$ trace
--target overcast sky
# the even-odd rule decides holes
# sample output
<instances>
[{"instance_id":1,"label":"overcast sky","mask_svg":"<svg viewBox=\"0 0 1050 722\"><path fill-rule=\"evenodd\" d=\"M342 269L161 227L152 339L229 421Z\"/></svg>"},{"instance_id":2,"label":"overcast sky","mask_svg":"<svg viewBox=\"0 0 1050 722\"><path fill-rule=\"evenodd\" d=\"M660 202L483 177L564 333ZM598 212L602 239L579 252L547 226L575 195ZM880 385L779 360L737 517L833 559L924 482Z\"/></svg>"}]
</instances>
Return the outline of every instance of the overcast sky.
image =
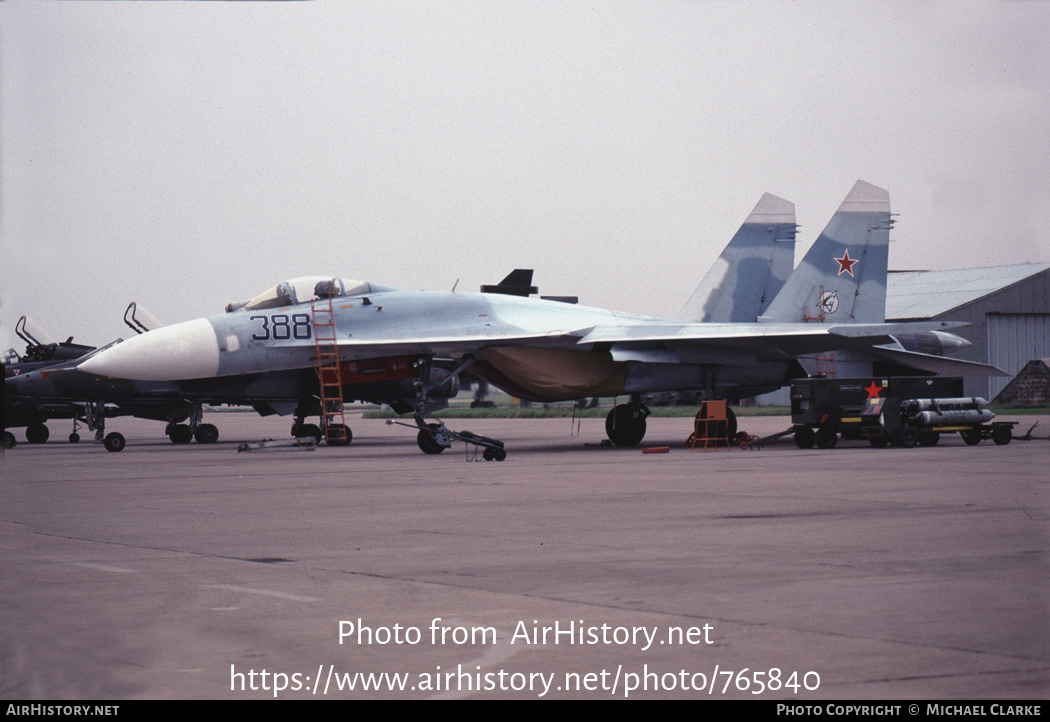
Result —
<instances>
[{"instance_id":1,"label":"overcast sky","mask_svg":"<svg viewBox=\"0 0 1050 722\"><path fill-rule=\"evenodd\" d=\"M542 293L579 295L582 303L661 316L674 315L764 191L796 202L801 256L858 178L888 189L897 220L889 267L939 269L1050 260L1050 3L1046 2L436 2L40 2L0 1L0 242L4 253L0 337L10 347L16 318L24 313L58 337L99 344L131 334L120 318L134 299L168 323L212 314L287 277L327 273L410 289L475 290L517 267L533 267Z\"/></svg>"}]
</instances>

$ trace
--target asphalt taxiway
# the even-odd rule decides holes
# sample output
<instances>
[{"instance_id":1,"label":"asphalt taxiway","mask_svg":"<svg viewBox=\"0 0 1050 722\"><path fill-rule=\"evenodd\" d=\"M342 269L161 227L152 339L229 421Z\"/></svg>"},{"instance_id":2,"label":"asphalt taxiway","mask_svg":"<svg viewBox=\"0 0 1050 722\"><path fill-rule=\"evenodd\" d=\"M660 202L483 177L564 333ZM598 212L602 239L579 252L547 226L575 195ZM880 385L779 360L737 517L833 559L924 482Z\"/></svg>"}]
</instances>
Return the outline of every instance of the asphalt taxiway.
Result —
<instances>
[{"instance_id":1,"label":"asphalt taxiway","mask_svg":"<svg viewBox=\"0 0 1050 722\"><path fill-rule=\"evenodd\" d=\"M955 435L930 448L875 449L859 442L801 452L788 440L757 451L687 451L690 419L652 419L644 446L632 449L601 447L603 420L586 419L577 435L569 420L462 420L449 425L505 440L506 461L469 463L462 444L436 457L419 452L412 430L357 418L351 447L237 453L238 443L286 437L289 420L230 413L208 415L221 434L218 444L175 446L162 436L160 423L117 419L108 428L127 435L127 449L113 454L92 443L67 444L57 423L47 445L21 444L5 453L0 499L0 697L18 699L492 697L870 699L1039 699L1050 695L1047 550L1050 442L965 445ZM763 436L788 426L784 418L741 418L741 428ZM668 445L669 453L643 455L642 448ZM1040 418L1019 416L1018 434Z\"/></svg>"}]
</instances>

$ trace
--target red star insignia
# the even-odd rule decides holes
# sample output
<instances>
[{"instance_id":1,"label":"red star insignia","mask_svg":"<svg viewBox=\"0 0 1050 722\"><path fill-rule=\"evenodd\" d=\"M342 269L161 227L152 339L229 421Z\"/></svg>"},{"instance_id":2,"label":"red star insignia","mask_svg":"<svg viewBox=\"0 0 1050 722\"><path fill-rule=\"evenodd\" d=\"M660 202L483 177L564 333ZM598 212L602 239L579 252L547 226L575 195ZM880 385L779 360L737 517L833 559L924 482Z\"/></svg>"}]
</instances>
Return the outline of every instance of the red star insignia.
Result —
<instances>
[{"instance_id":1,"label":"red star insignia","mask_svg":"<svg viewBox=\"0 0 1050 722\"><path fill-rule=\"evenodd\" d=\"M868 399L878 399L881 389L881 387L877 385L875 381L873 380L870 386L864 389L868 394Z\"/></svg>"},{"instance_id":2,"label":"red star insignia","mask_svg":"<svg viewBox=\"0 0 1050 722\"><path fill-rule=\"evenodd\" d=\"M849 257L848 248L844 252L843 257L839 258L833 258L840 266L837 277L842 275L844 273L848 273L851 277L855 277L853 271L853 266L860 261L857 259L852 259Z\"/></svg>"}]
</instances>

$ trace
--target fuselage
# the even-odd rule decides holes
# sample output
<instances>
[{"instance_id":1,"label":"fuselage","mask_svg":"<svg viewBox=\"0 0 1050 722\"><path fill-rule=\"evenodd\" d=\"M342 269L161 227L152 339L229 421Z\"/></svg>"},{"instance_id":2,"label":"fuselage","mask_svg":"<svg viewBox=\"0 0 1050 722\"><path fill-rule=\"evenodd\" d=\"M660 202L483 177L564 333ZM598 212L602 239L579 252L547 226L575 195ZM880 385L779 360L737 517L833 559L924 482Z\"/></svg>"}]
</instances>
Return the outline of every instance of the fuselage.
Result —
<instances>
[{"instance_id":1,"label":"fuselage","mask_svg":"<svg viewBox=\"0 0 1050 722\"><path fill-rule=\"evenodd\" d=\"M681 322L538 299L486 294L386 290L363 295L335 297L332 306L339 357L343 363L405 356L459 360L470 354L476 361L471 371L518 397L542 401L684 389L738 389L742 395L779 386L789 365L784 359L759 361L730 349L690 363L639 363L615 359L610 344L579 344L580 339L596 327L678 328ZM248 308L160 328L115 346L84 363L80 369L108 376L156 381L241 377L248 374L314 368L317 358L318 336L311 302L260 309Z\"/></svg>"}]
</instances>

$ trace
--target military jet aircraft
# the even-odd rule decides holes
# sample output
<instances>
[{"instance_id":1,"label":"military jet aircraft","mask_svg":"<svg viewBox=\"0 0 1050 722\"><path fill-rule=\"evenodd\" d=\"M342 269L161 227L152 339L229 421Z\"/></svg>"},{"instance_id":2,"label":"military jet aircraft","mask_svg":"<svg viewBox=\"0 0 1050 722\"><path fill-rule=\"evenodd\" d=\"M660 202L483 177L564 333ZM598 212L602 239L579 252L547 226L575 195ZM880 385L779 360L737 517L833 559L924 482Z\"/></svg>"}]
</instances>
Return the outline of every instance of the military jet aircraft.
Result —
<instances>
[{"instance_id":1,"label":"military jet aircraft","mask_svg":"<svg viewBox=\"0 0 1050 722\"><path fill-rule=\"evenodd\" d=\"M45 443L51 435L45 422L51 419L71 419L74 425L68 441L75 443L80 442L79 425L83 422L109 450L118 451L124 447L124 437L118 433L105 436L105 418L131 415L144 418L168 421L168 435L177 443L191 440L190 426L178 423L192 417L193 405L180 396L168 397L152 392L159 384L148 382L139 383L135 393L113 393L113 382L106 384L96 377L75 373L55 375L56 371L96 351L95 347L73 344L71 339L61 343L50 342L44 331L23 316L16 324L16 333L28 343L26 353L5 367L5 447L15 446L15 438L6 428L26 425L26 439L31 443ZM132 302L125 313L125 322L139 333L161 324L149 313ZM217 438L218 432L213 425L203 425L196 438L206 443ZM104 389L106 398L101 400L99 392Z\"/></svg>"},{"instance_id":2,"label":"military jet aircraft","mask_svg":"<svg viewBox=\"0 0 1050 722\"><path fill-rule=\"evenodd\" d=\"M237 378L252 374L316 369L323 356L337 354L340 365L366 377L370 367L413 381L412 404L420 448L434 454L449 445L443 426L427 423L426 417L446 403L458 374L467 369L519 398L542 402L597 396L628 396L607 415L606 430L613 444L631 446L645 438L647 409L636 399L642 392L695 388L711 398L737 399L776 389L802 373L797 358L842 349L906 362L916 368L955 373L995 373L993 368L905 350L893 335L943 331L944 324L891 324L883 323L890 219L888 192L859 180L805 258L756 322L705 323L657 318L512 295L399 290L370 282L320 278L295 279L278 285L247 302L229 305L227 313L163 327L102 351L78 364L79 370L107 377L159 381ZM445 359L456 365L449 374L435 374L436 364Z\"/></svg>"},{"instance_id":3,"label":"military jet aircraft","mask_svg":"<svg viewBox=\"0 0 1050 722\"><path fill-rule=\"evenodd\" d=\"M46 345L24 332L26 326L24 316L15 327L19 336L31 341L23 361L8 367L5 372L5 426L27 425L26 436L31 443L44 443L50 435L45 420L56 418L73 419L73 429L68 439L74 443L79 442L78 423L83 422L110 451L121 451L126 443L120 433L105 434L106 418L130 416L168 422L165 432L174 443L187 443L195 437L199 443L212 443L218 439L218 427L202 422L202 404L209 398L183 392L171 383L145 382L105 379L70 368L70 359L84 358L97 349L69 343ZM124 322L138 334L163 325L144 308L133 302L125 310ZM14 437L5 431L5 445L14 446Z\"/></svg>"},{"instance_id":4,"label":"military jet aircraft","mask_svg":"<svg viewBox=\"0 0 1050 722\"><path fill-rule=\"evenodd\" d=\"M127 414L168 421L166 433L176 443L186 443L195 437L200 443L213 443L219 435L215 426L202 422L201 403L251 404L260 415L295 413L292 435L327 439L332 444L349 443L353 435L328 415L321 414L317 374L313 370L297 369L210 379L195 379L170 382L108 378L67 367L60 373L29 374L10 385L9 396L37 405L53 404L76 398L82 417L110 451L123 449L123 438L119 433L105 434L105 418ZM703 305L703 320L753 320L780 287L790 269L793 250L794 212L791 203L766 194L722 253L717 264L700 285L719 300L703 301L699 291L691 302ZM413 358L392 358L342 365L342 398L385 403L401 413L412 412L418 370ZM450 380L431 392L431 409L459 390L459 382L477 384L482 395L489 382L466 369L454 379L449 378L453 361L437 359L429 372L432 381ZM332 280L319 277L280 283L260 298L228 304L227 312L269 304L276 298L309 297L312 287ZM525 297L538 293L530 269L515 269L496 285L483 285L480 292ZM134 301L126 309L124 322L139 335L164 325ZM578 304L576 296L541 296L544 300ZM321 415L321 426L305 423L305 417L315 413ZM431 452L445 449L428 443L426 434L420 440ZM345 293L338 279L334 282L337 295ZM745 292L749 282L754 288L754 299Z\"/></svg>"},{"instance_id":5,"label":"military jet aircraft","mask_svg":"<svg viewBox=\"0 0 1050 722\"><path fill-rule=\"evenodd\" d=\"M69 362L95 350L93 346L73 343L73 336L62 342L55 342L47 332L23 315L16 321L15 332L26 344L26 350L22 355L9 348L4 358L5 389L7 378L15 378ZM45 423L49 419L60 418L74 420L74 429L70 436L70 441L79 440L76 429L79 408L75 404L61 402L46 405L18 403L17 399L10 394L5 394L4 415L4 448L11 448L17 443L9 428L25 427L26 440L32 443L44 443L51 433Z\"/></svg>"}]
</instances>

